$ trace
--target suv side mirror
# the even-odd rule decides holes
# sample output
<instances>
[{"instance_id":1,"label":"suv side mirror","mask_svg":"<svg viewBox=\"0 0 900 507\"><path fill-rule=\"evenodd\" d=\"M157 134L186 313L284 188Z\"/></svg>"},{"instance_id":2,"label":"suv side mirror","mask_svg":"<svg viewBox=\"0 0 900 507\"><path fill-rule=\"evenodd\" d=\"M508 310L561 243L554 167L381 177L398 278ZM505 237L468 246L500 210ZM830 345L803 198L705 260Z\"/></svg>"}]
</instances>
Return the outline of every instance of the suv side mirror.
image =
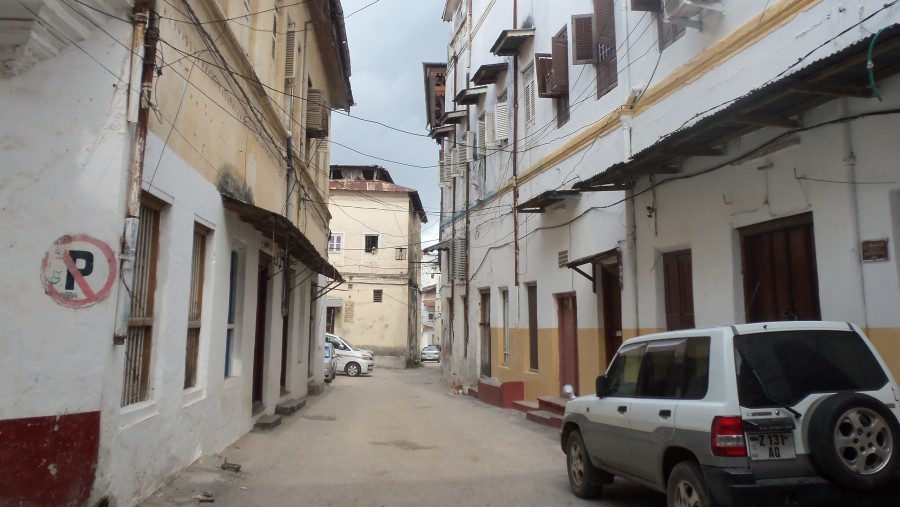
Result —
<instances>
[{"instance_id":1,"label":"suv side mirror","mask_svg":"<svg viewBox=\"0 0 900 507\"><path fill-rule=\"evenodd\" d=\"M596 394L598 398L604 398L608 393L608 378L606 374L602 374L597 377L596 382Z\"/></svg>"}]
</instances>

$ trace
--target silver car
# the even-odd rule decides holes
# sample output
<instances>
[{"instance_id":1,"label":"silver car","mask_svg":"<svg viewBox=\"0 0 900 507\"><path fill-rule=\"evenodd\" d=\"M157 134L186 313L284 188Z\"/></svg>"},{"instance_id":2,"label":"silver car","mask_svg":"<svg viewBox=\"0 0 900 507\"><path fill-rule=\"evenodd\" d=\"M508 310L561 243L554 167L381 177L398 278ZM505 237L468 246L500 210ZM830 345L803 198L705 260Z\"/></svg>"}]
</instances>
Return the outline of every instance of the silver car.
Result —
<instances>
[{"instance_id":1,"label":"silver car","mask_svg":"<svg viewBox=\"0 0 900 507\"><path fill-rule=\"evenodd\" d=\"M324 379L325 383L331 383L335 377L336 367L336 357L334 353L334 350L331 344L326 342L324 349Z\"/></svg>"}]
</instances>

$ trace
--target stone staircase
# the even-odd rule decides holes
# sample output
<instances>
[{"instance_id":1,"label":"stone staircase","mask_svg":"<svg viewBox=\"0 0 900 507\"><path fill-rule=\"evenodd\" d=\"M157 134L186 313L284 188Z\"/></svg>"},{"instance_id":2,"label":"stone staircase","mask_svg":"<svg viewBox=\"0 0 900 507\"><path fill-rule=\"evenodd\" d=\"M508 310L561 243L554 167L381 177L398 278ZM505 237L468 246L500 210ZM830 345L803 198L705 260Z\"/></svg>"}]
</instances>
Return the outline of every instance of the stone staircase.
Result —
<instances>
[{"instance_id":1,"label":"stone staircase","mask_svg":"<svg viewBox=\"0 0 900 507\"><path fill-rule=\"evenodd\" d=\"M270 430L281 424L283 417L290 416L306 406L306 401L305 397L296 399L284 401L276 406L275 414L269 415L264 415L258 418L254 425L254 429L264 431Z\"/></svg>"},{"instance_id":2,"label":"stone staircase","mask_svg":"<svg viewBox=\"0 0 900 507\"><path fill-rule=\"evenodd\" d=\"M479 379L477 386L469 387L467 394L485 403L501 408L513 408L526 414L526 420L556 428L561 428L565 407L570 398L555 396L543 396L538 398L536 402L524 400L524 383L516 381L500 383L494 379Z\"/></svg>"}]
</instances>

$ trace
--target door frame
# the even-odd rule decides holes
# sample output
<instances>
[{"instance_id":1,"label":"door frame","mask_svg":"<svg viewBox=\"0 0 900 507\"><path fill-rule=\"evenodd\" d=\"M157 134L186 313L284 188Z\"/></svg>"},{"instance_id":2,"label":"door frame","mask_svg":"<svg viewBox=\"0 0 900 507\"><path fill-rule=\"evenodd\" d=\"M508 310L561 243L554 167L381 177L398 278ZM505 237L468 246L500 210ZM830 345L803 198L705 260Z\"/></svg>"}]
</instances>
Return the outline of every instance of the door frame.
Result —
<instances>
[{"instance_id":1,"label":"door frame","mask_svg":"<svg viewBox=\"0 0 900 507\"><path fill-rule=\"evenodd\" d=\"M560 389L567 384L566 379L566 374L568 370L565 366L565 358L566 358L564 345L565 341L564 334L564 323L563 301L567 300L571 300L571 322L572 326L571 333L571 348L573 356L573 362L574 370L571 374L574 380L571 384L576 395L580 393L578 339L577 298L575 292L566 292L554 294L557 304L558 336L559 358L559 385Z\"/></svg>"}]
</instances>

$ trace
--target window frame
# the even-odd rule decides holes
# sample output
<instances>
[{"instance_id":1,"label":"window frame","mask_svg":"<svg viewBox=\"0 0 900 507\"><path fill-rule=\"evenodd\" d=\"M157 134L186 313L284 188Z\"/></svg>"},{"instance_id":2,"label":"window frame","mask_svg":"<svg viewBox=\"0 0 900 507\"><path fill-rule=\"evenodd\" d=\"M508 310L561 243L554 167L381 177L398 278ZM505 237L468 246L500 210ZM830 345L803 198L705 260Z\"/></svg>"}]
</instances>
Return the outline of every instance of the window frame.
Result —
<instances>
[{"instance_id":1,"label":"window frame","mask_svg":"<svg viewBox=\"0 0 900 507\"><path fill-rule=\"evenodd\" d=\"M380 234L364 234L364 252L373 255L377 254L380 247ZM374 239L374 247L369 245L370 239Z\"/></svg>"},{"instance_id":2,"label":"window frame","mask_svg":"<svg viewBox=\"0 0 900 507\"><path fill-rule=\"evenodd\" d=\"M152 383L153 341L157 282L162 215L167 205L144 193L141 197L137 242L136 240L134 267L135 277L130 288L131 300L123 372L123 382L119 406L124 407L151 400Z\"/></svg>"},{"instance_id":3,"label":"window frame","mask_svg":"<svg viewBox=\"0 0 900 507\"><path fill-rule=\"evenodd\" d=\"M185 356L184 389L197 388L200 377L199 362L201 343L202 308L205 279L205 267L207 255L207 241L211 231L195 221L193 233L191 261L190 289L188 303L188 316L185 347Z\"/></svg>"},{"instance_id":4,"label":"window frame","mask_svg":"<svg viewBox=\"0 0 900 507\"><path fill-rule=\"evenodd\" d=\"M332 233L329 235L328 246L328 253L333 253L337 254L343 252L343 241L344 233Z\"/></svg>"}]
</instances>

